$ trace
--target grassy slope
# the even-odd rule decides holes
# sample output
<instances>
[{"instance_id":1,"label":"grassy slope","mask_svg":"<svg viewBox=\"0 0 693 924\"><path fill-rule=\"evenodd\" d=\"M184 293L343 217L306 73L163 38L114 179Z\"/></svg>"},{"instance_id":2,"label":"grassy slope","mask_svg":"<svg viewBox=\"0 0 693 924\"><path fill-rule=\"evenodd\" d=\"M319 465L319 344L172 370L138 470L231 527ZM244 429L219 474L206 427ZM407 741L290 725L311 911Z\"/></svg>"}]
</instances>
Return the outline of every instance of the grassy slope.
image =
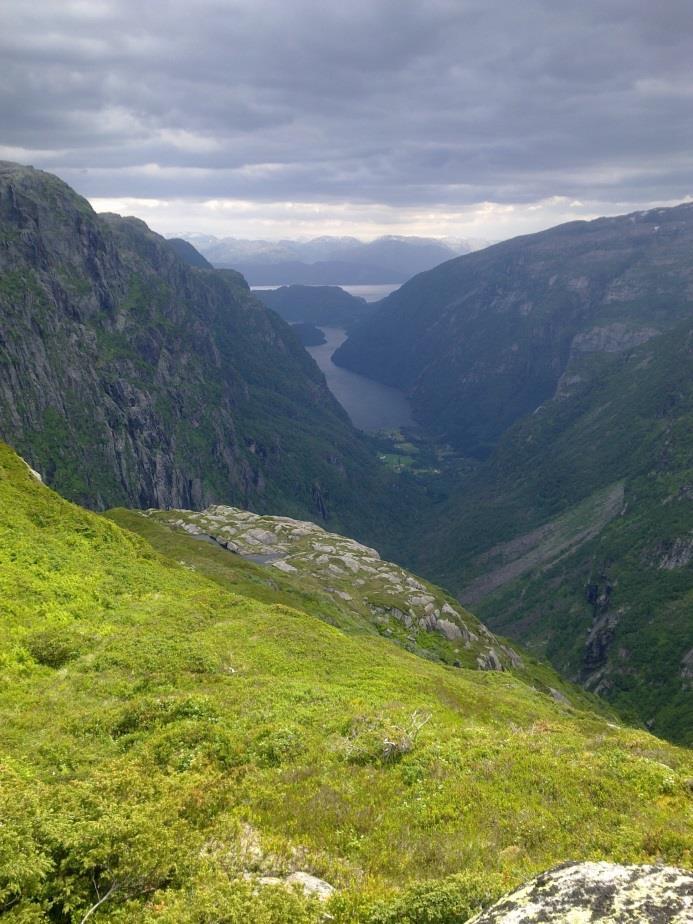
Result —
<instances>
[{"instance_id":1,"label":"grassy slope","mask_svg":"<svg viewBox=\"0 0 693 924\"><path fill-rule=\"evenodd\" d=\"M508 675L450 670L417 658L378 638L350 635L294 609L237 595L154 552L149 544L106 520L69 504L36 483L12 452L0 447L0 598L2 610L0 721L3 731L0 784L0 911L9 922L81 922L90 906L114 888L90 921L198 922L318 922L321 913L307 901L278 887L255 888L241 873L307 870L328 879L340 890L329 909L337 922L458 922L528 874L567 858L659 859L683 865L691 862L691 755L649 736L557 704ZM382 757L385 737L400 743L416 709L431 715L410 752L390 762ZM413 889L413 880L440 878L461 875Z\"/></svg>"},{"instance_id":2,"label":"grassy slope","mask_svg":"<svg viewBox=\"0 0 693 924\"><path fill-rule=\"evenodd\" d=\"M372 615L361 601L362 590L343 584L343 589L350 589L352 598L348 605L331 591L335 585L342 586L334 577L329 581L330 589L315 574L304 571L295 576L256 564L213 544L197 540L183 531L165 526L166 511L155 517L147 517L136 511L117 509L105 514L120 526L145 538L157 551L179 563L210 578L229 590L265 603L279 603L293 607L350 633L375 635L386 633L390 639L415 654L452 665L456 663L475 669L479 647L462 648L435 632L417 631L415 642L411 642L412 632L394 618L375 624ZM522 650L522 664L512 667L512 673L546 694L553 688L579 708L595 710L614 718L604 701L567 682L543 660L539 660ZM475 632L475 617L467 613L469 627ZM377 598L377 586L368 589L370 598ZM442 595L442 590L429 585L430 592ZM462 610L452 597L448 601Z\"/></svg>"}]
</instances>

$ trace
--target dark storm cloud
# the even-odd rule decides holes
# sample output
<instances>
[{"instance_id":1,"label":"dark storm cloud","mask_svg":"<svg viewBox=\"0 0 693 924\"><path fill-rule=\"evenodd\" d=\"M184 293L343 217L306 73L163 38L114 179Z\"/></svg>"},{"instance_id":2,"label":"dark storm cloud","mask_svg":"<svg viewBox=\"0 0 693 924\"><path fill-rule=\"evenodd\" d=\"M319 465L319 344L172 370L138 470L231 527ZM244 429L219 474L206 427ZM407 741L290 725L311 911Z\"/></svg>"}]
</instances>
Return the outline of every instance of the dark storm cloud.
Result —
<instances>
[{"instance_id":1,"label":"dark storm cloud","mask_svg":"<svg viewBox=\"0 0 693 924\"><path fill-rule=\"evenodd\" d=\"M0 10L0 116L2 153L54 170L89 196L236 198L258 201L355 202L421 207L490 201L527 203L558 195L610 203L678 199L693 190L693 4L688 0L583 0L579 3L556 0L348 0L198 0L191 2L4 0Z\"/></svg>"}]
</instances>

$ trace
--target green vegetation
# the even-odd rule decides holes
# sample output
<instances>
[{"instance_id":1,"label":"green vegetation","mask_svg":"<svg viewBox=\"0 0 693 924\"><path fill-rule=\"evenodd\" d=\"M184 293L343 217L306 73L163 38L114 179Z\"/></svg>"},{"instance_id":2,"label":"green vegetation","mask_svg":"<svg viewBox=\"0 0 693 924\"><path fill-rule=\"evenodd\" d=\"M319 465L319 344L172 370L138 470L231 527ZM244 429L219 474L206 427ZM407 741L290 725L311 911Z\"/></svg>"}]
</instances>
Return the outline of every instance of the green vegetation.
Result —
<instances>
[{"instance_id":1,"label":"green vegetation","mask_svg":"<svg viewBox=\"0 0 693 924\"><path fill-rule=\"evenodd\" d=\"M281 518L255 517L248 523L246 512L226 510L215 525L206 514L174 510L143 513L125 510L108 511L107 516L125 528L140 535L170 559L219 583L222 587L266 603L280 603L294 607L349 633L374 635L378 633L412 653L451 666L477 669L491 651L501 666L542 692L558 697L579 708L587 708L614 717L603 701L564 680L545 663L493 636L448 594L387 562L374 561L367 557L359 563L367 567L354 571L360 551L351 540L320 531L283 545L291 551L284 557L295 573L256 563L205 539L212 533L222 541L230 537L229 524L256 530L275 530L278 537L288 528ZM434 612L460 626L466 638L448 638L440 631L435 631L424 607L426 599L433 600ZM235 546L247 555L259 552L255 540L245 545L237 531L234 535ZM349 556L351 567L340 576L329 564L345 567L339 554ZM322 559L326 543L334 550L329 563L319 564L315 559ZM181 528L181 524L199 527L203 533L193 536ZM296 523L301 533L315 526ZM277 555L281 543L269 547ZM405 587L408 578L413 581L412 587Z\"/></svg>"},{"instance_id":2,"label":"green vegetation","mask_svg":"<svg viewBox=\"0 0 693 924\"><path fill-rule=\"evenodd\" d=\"M300 549L283 570L260 566L177 530L205 514L163 510L149 517L122 508L100 517L57 497L0 443L0 914L9 923L281 924L458 924L531 875L567 859L691 864L692 753L615 721L613 713L534 656L546 654L564 674L607 696L620 715L681 743L693 743L691 638L693 330L690 320L690 206L648 217L573 225L490 249L411 281L346 346L344 356L361 343L360 369L411 387L435 441L414 432L367 439L353 430L315 366L281 318L261 306L237 272L190 267L139 220L100 216L55 177L7 164L0 166L0 243L0 418L3 433L64 495L94 507L202 507L216 502L318 520L364 539L474 601L491 626L528 644L521 663L451 597L364 550L347 561L347 539L322 533L336 548ZM325 903L294 882L309 874L335 887ZM506 670L474 670L492 646Z\"/></svg>"},{"instance_id":3,"label":"green vegetation","mask_svg":"<svg viewBox=\"0 0 693 924\"><path fill-rule=\"evenodd\" d=\"M160 555L143 539L63 500L36 482L20 459L3 446L0 450L0 599L2 608L0 910L11 922L116 922L317 924L327 911L338 924L433 924L462 920L529 875L570 857L691 863L691 755L639 731L619 727L590 712L557 703L506 673L455 670L415 657L380 637L347 633L298 609L270 601L247 569L242 594L227 591L223 574L212 580ZM327 905L276 882L295 870L316 874L337 888Z\"/></svg>"},{"instance_id":4,"label":"green vegetation","mask_svg":"<svg viewBox=\"0 0 693 924\"><path fill-rule=\"evenodd\" d=\"M350 335L334 357L346 367L411 391L416 418L434 443L449 442L457 453L478 460L475 466L449 457L427 471L419 456L392 448L380 452L385 466L422 484L428 504L405 532L398 559L454 592L495 630L550 658L563 675L606 697L623 714L678 742L693 743L693 639L691 631L693 547L692 474L693 375L691 337L693 206L684 206L589 222L575 222L466 255L411 279Z\"/></svg>"},{"instance_id":5,"label":"green vegetation","mask_svg":"<svg viewBox=\"0 0 693 924\"><path fill-rule=\"evenodd\" d=\"M682 743L693 743L693 694L683 661L691 646L693 542L691 437L693 416L692 324L688 322L619 356L565 398L544 405L541 411L519 422L500 443L496 452L436 512L436 524L426 545L411 553L412 566L455 590L496 631L516 639L547 656L565 676L576 678L609 699L621 712Z\"/></svg>"}]
</instances>

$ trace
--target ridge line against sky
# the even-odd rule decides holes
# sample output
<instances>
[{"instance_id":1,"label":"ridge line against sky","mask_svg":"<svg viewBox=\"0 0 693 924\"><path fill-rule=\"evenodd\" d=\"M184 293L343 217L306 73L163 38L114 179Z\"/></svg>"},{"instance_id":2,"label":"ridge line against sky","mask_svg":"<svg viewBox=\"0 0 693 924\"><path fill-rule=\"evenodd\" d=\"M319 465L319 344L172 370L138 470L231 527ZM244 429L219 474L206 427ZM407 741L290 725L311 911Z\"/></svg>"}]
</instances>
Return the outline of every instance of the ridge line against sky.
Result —
<instances>
[{"instance_id":1,"label":"ridge line against sky","mask_svg":"<svg viewBox=\"0 0 693 924\"><path fill-rule=\"evenodd\" d=\"M179 0L31 0L5 0L0 8L0 158L32 164L60 175L98 209L136 215L165 235L183 230L246 238L302 238L326 234L371 238L384 234L501 239L577 218L589 218L690 201L693 188L693 4L688 0L584 0L579 5L561 0L350 0L349 5L313 0L199 0L192 6Z\"/></svg>"}]
</instances>

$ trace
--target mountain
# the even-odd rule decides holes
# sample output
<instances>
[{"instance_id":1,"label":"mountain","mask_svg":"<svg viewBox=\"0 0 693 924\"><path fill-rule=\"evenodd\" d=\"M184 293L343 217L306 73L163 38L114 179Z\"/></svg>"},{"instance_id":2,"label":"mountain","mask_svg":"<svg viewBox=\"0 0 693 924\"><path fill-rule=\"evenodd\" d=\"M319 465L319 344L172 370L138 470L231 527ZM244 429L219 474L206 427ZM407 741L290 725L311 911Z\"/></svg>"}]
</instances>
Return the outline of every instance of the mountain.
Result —
<instances>
[{"instance_id":1,"label":"mountain","mask_svg":"<svg viewBox=\"0 0 693 924\"><path fill-rule=\"evenodd\" d=\"M328 342L323 331L310 322L296 322L291 325L292 329L300 342L304 347L319 346Z\"/></svg>"},{"instance_id":2,"label":"mountain","mask_svg":"<svg viewBox=\"0 0 693 924\"><path fill-rule=\"evenodd\" d=\"M534 410L556 392L589 373L594 364L651 337L690 315L693 298L693 204L618 217L568 223L541 233L513 239L458 258L415 277L385 299L368 322L360 326L335 354L334 362L411 393L415 416L429 431L468 455L484 457L513 422Z\"/></svg>"},{"instance_id":3,"label":"mountain","mask_svg":"<svg viewBox=\"0 0 693 924\"><path fill-rule=\"evenodd\" d=\"M252 564L213 544L186 538L200 550L198 558L163 557L144 539L64 500L39 483L21 459L0 445L0 578L2 589L0 719L3 732L0 748L0 913L10 921L137 921L146 924L230 924L334 921L338 924L385 924L465 921L529 877L569 859L686 866L690 859L690 753L539 692L508 672L467 670L427 661L374 634L341 631L278 595L274 600L250 576L231 593L225 575L196 570L207 549L248 569Z\"/></svg>"},{"instance_id":4,"label":"mountain","mask_svg":"<svg viewBox=\"0 0 693 924\"><path fill-rule=\"evenodd\" d=\"M290 285L313 286L374 285L399 282L403 279L394 270L342 260L331 260L307 264L300 261L286 261L274 263L263 263L236 261L215 262L215 266L233 268L241 272L252 286L272 286Z\"/></svg>"},{"instance_id":5,"label":"mountain","mask_svg":"<svg viewBox=\"0 0 693 924\"><path fill-rule=\"evenodd\" d=\"M359 244L350 251L350 259L369 265L389 267L397 273L397 279L406 280L416 273L426 270L472 249L466 242L460 241L455 248L438 240L416 237L384 236L367 243Z\"/></svg>"},{"instance_id":6,"label":"mountain","mask_svg":"<svg viewBox=\"0 0 693 924\"><path fill-rule=\"evenodd\" d=\"M321 237L306 241L253 241L228 237L220 239L207 235L183 234L214 266L235 268L243 273L252 285L311 284L337 285L372 284L402 282L414 274L435 266L457 255L486 246L486 241L444 240L402 236L385 236L366 243L352 237Z\"/></svg>"},{"instance_id":7,"label":"mountain","mask_svg":"<svg viewBox=\"0 0 693 924\"><path fill-rule=\"evenodd\" d=\"M529 645L534 652L548 656L561 673L610 700L622 713L646 723L657 733L693 745L693 366L693 320L688 319L670 331L622 353L588 381L571 384L572 393L549 402L511 429L485 464L437 510L436 523L412 559L416 568L445 583L495 630Z\"/></svg>"},{"instance_id":8,"label":"mountain","mask_svg":"<svg viewBox=\"0 0 693 924\"><path fill-rule=\"evenodd\" d=\"M169 245L183 262L193 267L207 269L213 269L212 264L204 258L194 246L187 241L179 238L172 238L167 240Z\"/></svg>"},{"instance_id":9,"label":"mountain","mask_svg":"<svg viewBox=\"0 0 693 924\"><path fill-rule=\"evenodd\" d=\"M693 510L689 501L693 455L693 327L693 206L686 205L618 218L575 223L498 245L454 261L416 278L381 303L336 354L335 361L411 391L418 418L433 434L482 459L459 480L449 478L405 558L414 569L449 588L493 629L548 657L563 675L604 696L623 713L676 740L693 743Z\"/></svg>"},{"instance_id":10,"label":"mountain","mask_svg":"<svg viewBox=\"0 0 693 924\"><path fill-rule=\"evenodd\" d=\"M320 326L350 328L354 323L372 312L374 306L362 298L354 296L337 286L314 286L292 285L270 290L258 290L255 294L265 305L278 313L281 317L290 322L305 322Z\"/></svg>"},{"instance_id":11,"label":"mountain","mask_svg":"<svg viewBox=\"0 0 693 924\"><path fill-rule=\"evenodd\" d=\"M53 175L3 162L0 166L0 433L53 485L73 500L101 509L116 505L201 507L213 502L228 502L264 510L322 518L362 534L367 522L393 522L375 497L389 498L378 460L327 389L323 376L286 324L252 297L242 276L232 271L195 269L180 260L170 245L137 219L95 214L88 203Z\"/></svg>"}]
</instances>

